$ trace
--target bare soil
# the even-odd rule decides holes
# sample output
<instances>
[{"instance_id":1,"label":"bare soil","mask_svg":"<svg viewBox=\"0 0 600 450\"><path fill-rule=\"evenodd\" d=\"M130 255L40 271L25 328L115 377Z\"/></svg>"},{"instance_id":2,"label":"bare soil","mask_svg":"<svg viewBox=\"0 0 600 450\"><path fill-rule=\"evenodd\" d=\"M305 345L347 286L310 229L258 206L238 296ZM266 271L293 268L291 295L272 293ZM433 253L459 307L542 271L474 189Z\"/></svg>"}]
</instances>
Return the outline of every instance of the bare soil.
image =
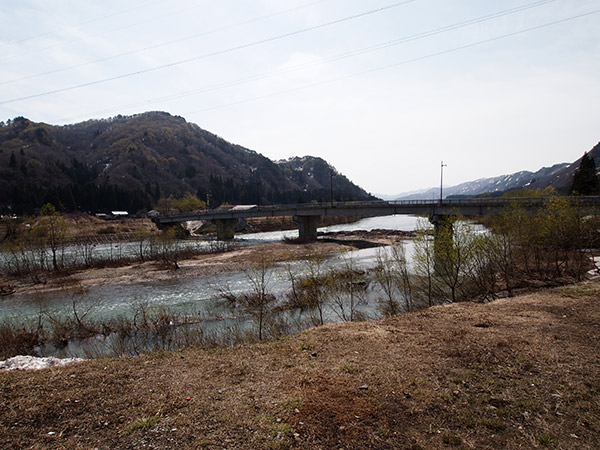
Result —
<instances>
[{"instance_id":1,"label":"bare soil","mask_svg":"<svg viewBox=\"0 0 600 450\"><path fill-rule=\"evenodd\" d=\"M373 322L330 324L270 342L217 349L190 349L179 352L163 352L135 358L94 360L38 371L0 373L0 448L197 449L507 449L599 449L600 445L600 282L587 282L578 285L499 300L488 304L459 303Z\"/></svg>"}]
</instances>

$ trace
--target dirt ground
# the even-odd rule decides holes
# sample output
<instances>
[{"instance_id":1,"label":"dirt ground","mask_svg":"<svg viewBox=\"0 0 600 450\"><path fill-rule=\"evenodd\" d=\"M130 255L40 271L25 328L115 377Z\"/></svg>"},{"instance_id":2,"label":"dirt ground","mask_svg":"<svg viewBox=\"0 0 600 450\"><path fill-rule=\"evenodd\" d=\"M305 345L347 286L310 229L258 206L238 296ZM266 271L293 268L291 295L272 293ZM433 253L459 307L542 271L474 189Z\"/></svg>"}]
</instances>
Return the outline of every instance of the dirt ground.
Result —
<instances>
[{"instance_id":1,"label":"dirt ground","mask_svg":"<svg viewBox=\"0 0 600 450\"><path fill-rule=\"evenodd\" d=\"M219 349L188 349L183 351L154 353L143 357L94 360L44 370L0 373L0 449L90 448L105 449L430 449L599 449L600 441L600 282L588 283L500 300L487 304L460 303L373 322L330 324L270 342Z\"/></svg>"}]
</instances>

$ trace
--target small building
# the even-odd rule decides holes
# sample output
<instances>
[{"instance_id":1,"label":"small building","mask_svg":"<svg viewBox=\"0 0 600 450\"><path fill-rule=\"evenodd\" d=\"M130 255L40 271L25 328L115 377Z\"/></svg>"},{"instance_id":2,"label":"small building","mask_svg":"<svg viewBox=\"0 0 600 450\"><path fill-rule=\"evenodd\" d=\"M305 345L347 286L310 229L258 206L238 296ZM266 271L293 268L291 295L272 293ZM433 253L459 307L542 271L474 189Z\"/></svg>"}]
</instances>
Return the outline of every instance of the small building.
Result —
<instances>
[{"instance_id":1,"label":"small building","mask_svg":"<svg viewBox=\"0 0 600 450\"><path fill-rule=\"evenodd\" d=\"M103 220L114 220L128 218L129 216L128 212L124 211L112 211L109 213L96 213L95 216Z\"/></svg>"},{"instance_id":2,"label":"small building","mask_svg":"<svg viewBox=\"0 0 600 450\"><path fill-rule=\"evenodd\" d=\"M253 209L257 207L257 205L234 205L228 210L234 211L249 210Z\"/></svg>"}]
</instances>

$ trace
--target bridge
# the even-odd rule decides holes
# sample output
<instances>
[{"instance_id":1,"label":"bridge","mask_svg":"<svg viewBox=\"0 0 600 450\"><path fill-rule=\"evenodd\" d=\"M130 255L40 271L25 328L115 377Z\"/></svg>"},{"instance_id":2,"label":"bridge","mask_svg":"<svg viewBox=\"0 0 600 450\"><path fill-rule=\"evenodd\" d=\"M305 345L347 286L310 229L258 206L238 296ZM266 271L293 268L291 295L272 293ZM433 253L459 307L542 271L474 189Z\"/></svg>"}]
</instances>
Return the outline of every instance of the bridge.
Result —
<instances>
[{"instance_id":1,"label":"bridge","mask_svg":"<svg viewBox=\"0 0 600 450\"><path fill-rule=\"evenodd\" d=\"M299 238L308 241L316 240L319 220L323 216L367 216L412 215L428 216L437 229L447 216L460 215L467 217L496 214L508 207L515 204L529 211L536 211L547 203L552 197L527 197L525 198L493 198L433 200L353 202L308 203L302 204L259 206L247 206L240 208L205 210L180 214L167 214L155 216L151 219L160 226L190 221L213 221L217 227L217 239L226 240L234 238L234 226L238 220L255 217L292 216L299 227ZM586 210L591 214L600 214L600 196L570 197L571 204Z\"/></svg>"}]
</instances>

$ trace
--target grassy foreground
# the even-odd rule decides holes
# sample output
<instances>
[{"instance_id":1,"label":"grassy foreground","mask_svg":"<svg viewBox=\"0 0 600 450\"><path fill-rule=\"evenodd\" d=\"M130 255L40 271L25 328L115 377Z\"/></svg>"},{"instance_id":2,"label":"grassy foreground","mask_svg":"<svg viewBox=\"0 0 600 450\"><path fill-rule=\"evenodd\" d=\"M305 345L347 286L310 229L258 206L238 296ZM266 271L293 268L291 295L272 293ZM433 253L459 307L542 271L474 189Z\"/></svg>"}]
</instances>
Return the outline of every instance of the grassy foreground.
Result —
<instances>
[{"instance_id":1,"label":"grassy foreground","mask_svg":"<svg viewBox=\"0 0 600 450\"><path fill-rule=\"evenodd\" d=\"M527 449L531 448L600 449L600 283L594 282L482 304L461 303L375 322L330 324L275 341L216 350L191 349L173 353L157 353L145 357L96 360L34 372L0 372L0 448L197 449L349 449Z\"/></svg>"}]
</instances>

